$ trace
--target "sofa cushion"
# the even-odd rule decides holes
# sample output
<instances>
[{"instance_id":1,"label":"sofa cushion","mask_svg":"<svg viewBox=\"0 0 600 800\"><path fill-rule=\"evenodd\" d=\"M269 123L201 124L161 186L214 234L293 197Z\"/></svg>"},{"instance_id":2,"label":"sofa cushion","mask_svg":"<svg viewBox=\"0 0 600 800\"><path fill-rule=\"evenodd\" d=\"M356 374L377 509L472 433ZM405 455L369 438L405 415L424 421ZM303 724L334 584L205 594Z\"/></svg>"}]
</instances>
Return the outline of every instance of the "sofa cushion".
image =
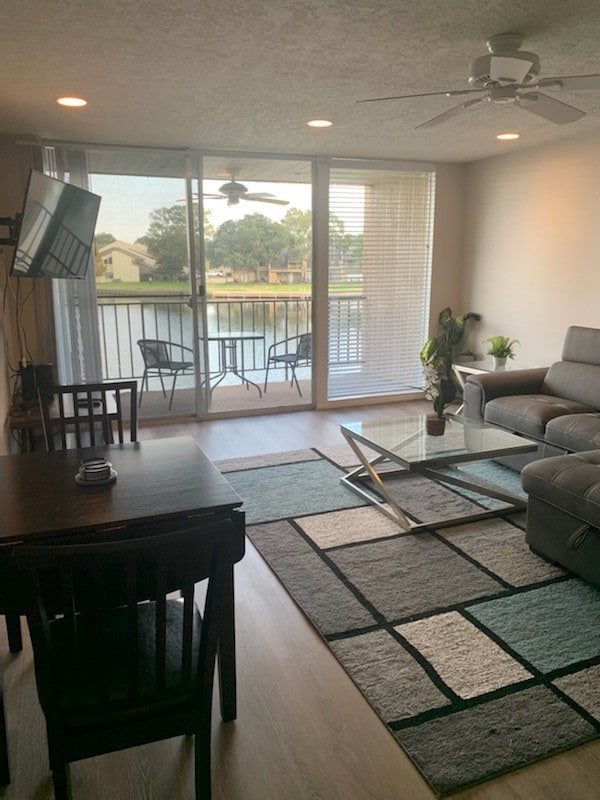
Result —
<instances>
[{"instance_id":1,"label":"sofa cushion","mask_svg":"<svg viewBox=\"0 0 600 800\"><path fill-rule=\"evenodd\" d=\"M539 440L543 440L547 424L550 420L564 415L585 413L596 411L591 407L565 398L542 394L529 394L527 395L512 395L494 398L485 404L485 421Z\"/></svg>"},{"instance_id":2,"label":"sofa cushion","mask_svg":"<svg viewBox=\"0 0 600 800\"><path fill-rule=\"evenodd\" d=\"M595 448L600 448L600 413L564 415L551 420L547 424L545 435L546 442L567 451L578 452L589 450Z\"/></svg>"},{"instance_id":3,"label":"sofa cushion","mask_svg":"<svg viewBox=\"0 0 600 800\"><path fill-rule=\"evenodd\" d=\"M584 363L561 361L551 365L544 379L541 391L560 398L564 398L589 405L595 411L600 410L600 366Z\"/></svg>"},{"instance_id":4,"label":"sofa cushion","mask_svg":"<svg viewBox=\"0 0 600 800\"><path fill-rule=\"evenodd\" d=\"M538 460L524 467L521 474L522 485L525 492L595 527L600 529L600 450L592 450L584 452Z\"/></svg>"},{"instance_id":5,"label":"sofa cushion","mask_svg":"<svg viewBox=\"0 0 600 800\"><path fill-rule=\"evenodd\" d=\"M562 360L567 361L571 361L600 366L600 329L580 326L570 326L567 330L563 346L562 356Z\"/></svg>"}]
</instances>

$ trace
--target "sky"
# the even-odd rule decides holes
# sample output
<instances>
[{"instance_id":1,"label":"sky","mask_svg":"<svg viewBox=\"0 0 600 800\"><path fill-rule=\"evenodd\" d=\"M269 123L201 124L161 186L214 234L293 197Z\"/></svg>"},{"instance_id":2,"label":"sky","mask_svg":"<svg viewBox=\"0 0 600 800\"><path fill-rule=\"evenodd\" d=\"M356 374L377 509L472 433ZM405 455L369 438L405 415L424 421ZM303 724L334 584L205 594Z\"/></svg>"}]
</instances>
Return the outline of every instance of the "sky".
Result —
<instances>
[{"instance_id":1,"label":"sky","mask_svg":"<svg viewBox=\"0 0 600 800\"><path fill-rule=\"evenodd\" d=\"M159 208L172 206L185 197L185 184L184 179L104 175L90 175L90 190L102 197L95 233L110 233L117 239L132 243L145 234L149 225L151 211ZM243 201L233 206L228 206L226 200L204 199L204 207L211 212L209 218L212 224L216 227L226 220L238 220L247 214L260 213L275 221L282 220L290 207L308 211L311 207L311 184L296 184L243 181L249 192L269 192L279 199L289 200L289 205L283 206L266 203ZM217 194L219 188L225 181L221 180L204 180L204 193Z\"/></svg>"}]
</instances>

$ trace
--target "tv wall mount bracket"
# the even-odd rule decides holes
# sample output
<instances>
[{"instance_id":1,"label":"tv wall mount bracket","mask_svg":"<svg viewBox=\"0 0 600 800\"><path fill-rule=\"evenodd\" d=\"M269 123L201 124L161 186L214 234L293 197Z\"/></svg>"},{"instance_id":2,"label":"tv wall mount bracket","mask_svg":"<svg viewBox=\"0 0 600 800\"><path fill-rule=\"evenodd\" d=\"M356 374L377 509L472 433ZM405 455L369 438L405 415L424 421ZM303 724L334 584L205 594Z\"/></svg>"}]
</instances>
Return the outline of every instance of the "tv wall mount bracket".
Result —
<instances>
[{"instance_id":1,"label":"tv wall mount bracket","mask_svg":"<svg viewBox=\"0 0 600 800\"><path fill-rule=\"evenodd\" d=\"M20 227L22 215L20 213L16 213L15 217L0 217L0 228L4 227L8 229L8 237L0 238L0 245L4 245L15 246L17 239Z\"/></svg>"}]
</instances>

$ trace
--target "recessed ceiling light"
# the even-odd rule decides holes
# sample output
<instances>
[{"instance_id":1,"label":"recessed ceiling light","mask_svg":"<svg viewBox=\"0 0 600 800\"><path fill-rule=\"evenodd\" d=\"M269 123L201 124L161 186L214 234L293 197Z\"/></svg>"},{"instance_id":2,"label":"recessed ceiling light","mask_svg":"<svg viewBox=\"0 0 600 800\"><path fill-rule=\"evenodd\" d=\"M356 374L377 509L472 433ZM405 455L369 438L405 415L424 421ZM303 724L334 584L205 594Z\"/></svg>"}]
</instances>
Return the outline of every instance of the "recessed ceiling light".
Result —
<instances>
[{"instance_id":1,"label":"recessed ceiling light","mask_svg":"<svg viewBox=\"0 0 600 800\"><path fill-rule=\"evenodd\" d=\"M307 122L308 126L318 128L325 128L330 127L333 125L332 121L325 119L312 119Z\"/></svg>"},{"instance_id":2,"label":"recessed ceiling light","mask_svg":"<svg viewBox=\"0 0 600 800\"><path fill-rule=\"evenodd\" d=\"M509 132L498 134L496 138L499 140L507 141L512 140L516 140L520 138L520 134L516 132Z\"/></svg>"},{"instance_id":3,"label":"recessed ceiling light","mask_svg":"<svg viewBox=\"0 0 600 800\"><path fill-rule=\"evenodd\" d=\"M87 101L85 99L77 97L59 97L56 102L62 106L73 107L82 107L87 105Z\"/></svg>"}]
</instances>

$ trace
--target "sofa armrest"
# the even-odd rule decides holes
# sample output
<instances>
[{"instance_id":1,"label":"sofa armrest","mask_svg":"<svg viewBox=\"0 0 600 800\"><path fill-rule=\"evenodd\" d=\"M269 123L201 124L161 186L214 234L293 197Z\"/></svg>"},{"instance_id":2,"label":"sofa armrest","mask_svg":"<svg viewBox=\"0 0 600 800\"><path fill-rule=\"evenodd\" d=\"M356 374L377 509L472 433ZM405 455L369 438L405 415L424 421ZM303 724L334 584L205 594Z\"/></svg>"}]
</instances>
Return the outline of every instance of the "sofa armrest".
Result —
<instances>
[{"instance_id":1,"label":"sofa armrest","mask_svg":"<svg viewBox=\"0 0 600 800\"><path fill-rule=\"evenodd\" d=\"M483 422L486 403L497 397L516 395L538 394L542 392L542 385L548 370L547 366L542 368L529 369L501 372L493 372L468 376L463 390L464 412L466 418L478 422Z\"/></svg>"}]
</instances>

